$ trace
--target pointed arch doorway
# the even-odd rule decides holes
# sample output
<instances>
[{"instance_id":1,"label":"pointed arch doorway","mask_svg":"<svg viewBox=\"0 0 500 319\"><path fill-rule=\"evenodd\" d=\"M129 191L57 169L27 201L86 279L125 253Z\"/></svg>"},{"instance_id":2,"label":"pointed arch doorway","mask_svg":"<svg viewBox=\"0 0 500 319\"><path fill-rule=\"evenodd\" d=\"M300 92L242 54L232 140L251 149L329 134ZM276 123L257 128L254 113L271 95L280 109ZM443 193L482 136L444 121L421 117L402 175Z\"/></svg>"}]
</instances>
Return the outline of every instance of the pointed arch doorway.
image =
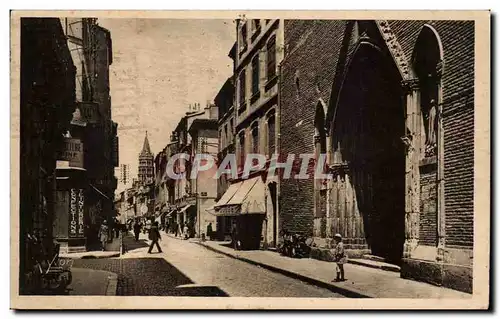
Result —
<instances>
[{"instance_id":1,"label":"pointed arch doorway","mask_svg":"<svg viewBox=\"0 0 500 319\"><path fill-rule=\"evenodd\" d=\"M360 42L349 63L339 95L332 125L332 144L334 175L333 196L331 211L335 220L333 224L334 231L339 233L345 238L346 248L357 249L370 248L371 254L382 257L389 262L400 264L405 238L405 149L401 139L405 134L405 115L400 75L390 55L371 42Z\"/></svg>"}]
</instances>

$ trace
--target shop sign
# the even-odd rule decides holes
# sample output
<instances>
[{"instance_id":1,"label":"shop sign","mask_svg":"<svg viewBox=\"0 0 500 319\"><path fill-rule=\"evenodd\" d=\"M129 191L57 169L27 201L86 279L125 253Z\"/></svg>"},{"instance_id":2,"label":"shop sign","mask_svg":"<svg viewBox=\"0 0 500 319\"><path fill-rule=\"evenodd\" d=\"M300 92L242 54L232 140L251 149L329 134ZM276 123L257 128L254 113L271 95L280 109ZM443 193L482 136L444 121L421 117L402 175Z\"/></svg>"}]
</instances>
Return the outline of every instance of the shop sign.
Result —
<instances>
[{"instance_id":1,"label":"shop sign","mask_svg":"<svg viewBox=\"0 0 500 319\"><path fill-rule=\"evenodd\" d=\"M224 216L234 216L239 215L241 207L238 205L230 205L232 206L227 206L221 207L221 209L219 211L219 215Z\"/></svg>"},{"instance_id":2,"label":"shop sign","mask_svg":"<svg viewBox=\"0 0 500 319\"><path fill-rule=\"evenodd\" d=\"M97 103L91 102L81 102L77 105L80 110L81 114L83 120L88 123L95 124L99 122L99 109L98 111L99 106Z\"/></svg>"},{"instance_id":3,"label":"shop sign","mask_svg":"<svg viewBox=\"0 0 500 319\"><path fill-rule=\"evenodd\" d=\"M70 200L69 223L69 237L83 237L84 233L84 193L83 189L70 189Z\"/></svg>"},{"instance_id":4,"label":"shop sign","mask_svg":"<svg viewBox=\"0 0 500 319\"><path fill-rule=\"evenodd\" d=\"M68 161L70 167L76 167L83 168L83 145L79 139L70 138L66 138L64 143L63 150L60 156L60 160L64 161Z\"/></svg>"}]
</instances>

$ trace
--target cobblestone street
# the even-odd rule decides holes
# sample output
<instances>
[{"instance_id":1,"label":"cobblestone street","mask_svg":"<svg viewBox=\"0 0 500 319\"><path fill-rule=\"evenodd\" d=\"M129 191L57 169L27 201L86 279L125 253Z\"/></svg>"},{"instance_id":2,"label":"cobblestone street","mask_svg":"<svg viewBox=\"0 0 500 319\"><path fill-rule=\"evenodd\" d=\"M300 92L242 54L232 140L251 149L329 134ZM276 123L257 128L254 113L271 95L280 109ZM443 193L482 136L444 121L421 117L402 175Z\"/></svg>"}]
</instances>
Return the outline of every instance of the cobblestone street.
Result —
<instances>
[{"instance_id":1,"label":"cobblestone street","mask_svg":"<svg viewBox=\"0 0 500 319\"><path fill-rule=\"evenodd\" d=\"M162 254L155 253L148 255L147 250L145 236L141 234L140 242L135 244L133 248L129 242L129 252L120 258L102 259L83 259L75 260L73 267L110 271L118 274L117 296L143 295L158 296L217 296L260 297L342 297L330 291L313 286L297 280L236 260L206 249L194 243L175 239L165 236L160 243L163 250Z\"/></svg>"}]
</instances>

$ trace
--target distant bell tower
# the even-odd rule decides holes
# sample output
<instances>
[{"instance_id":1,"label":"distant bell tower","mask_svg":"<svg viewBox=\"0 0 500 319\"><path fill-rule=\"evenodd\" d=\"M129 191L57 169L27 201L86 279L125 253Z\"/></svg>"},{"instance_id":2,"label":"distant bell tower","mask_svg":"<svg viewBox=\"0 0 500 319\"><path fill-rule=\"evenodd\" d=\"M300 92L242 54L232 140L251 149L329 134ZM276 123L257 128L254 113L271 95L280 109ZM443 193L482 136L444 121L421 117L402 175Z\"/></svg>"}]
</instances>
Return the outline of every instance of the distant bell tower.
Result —
<instances>
[{"instance_id":1,"label":"distant bell tower","mask_svg":"<svg viewBox=\"0 0 500 319\"><path fill-rule=\"evenodd\" d=\"M142 150L139 154L138 179L139 181L143 185L154 182L154 158L150 148L147 131L146 130L146 135L144 141Z\"/></svg>"}]
</instances>

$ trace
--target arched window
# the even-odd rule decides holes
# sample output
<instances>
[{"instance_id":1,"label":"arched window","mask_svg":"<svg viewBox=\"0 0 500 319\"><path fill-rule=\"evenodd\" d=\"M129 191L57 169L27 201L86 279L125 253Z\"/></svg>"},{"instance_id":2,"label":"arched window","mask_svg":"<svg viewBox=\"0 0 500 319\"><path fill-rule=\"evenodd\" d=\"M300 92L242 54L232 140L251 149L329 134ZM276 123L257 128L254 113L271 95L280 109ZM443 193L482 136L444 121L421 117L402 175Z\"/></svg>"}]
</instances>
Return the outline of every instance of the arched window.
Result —
<instances>
[{"instance_id":1,"label":"arched window","mask_svg":"<svg viewBox=\"0 0 500 319\"><path fill-rule=\"evenodd\" d=\"M417 39L413 54L412 61L414 72L418 79L420 91L421 130L422 142L424 146L424 153L427 157L436 155L437 147L437 114L440 101L440 97L442 65L443 56L441 43L438 35L434 28L428 25L424 25Z\"/></svg>"},{"instance_id":2,"label":"arched window","mask_svg":"<svg viewBox=\"0 0 500 319\"><path fill-rule=\"evenodd\" d=\"M317 102L316 111L314 123L315 129L315 137L314 135L315 142L315 146L317 155L326 153L326 143L325 120L325 115L323 106L321 102Z\"/></svg>"}]
</instances>

